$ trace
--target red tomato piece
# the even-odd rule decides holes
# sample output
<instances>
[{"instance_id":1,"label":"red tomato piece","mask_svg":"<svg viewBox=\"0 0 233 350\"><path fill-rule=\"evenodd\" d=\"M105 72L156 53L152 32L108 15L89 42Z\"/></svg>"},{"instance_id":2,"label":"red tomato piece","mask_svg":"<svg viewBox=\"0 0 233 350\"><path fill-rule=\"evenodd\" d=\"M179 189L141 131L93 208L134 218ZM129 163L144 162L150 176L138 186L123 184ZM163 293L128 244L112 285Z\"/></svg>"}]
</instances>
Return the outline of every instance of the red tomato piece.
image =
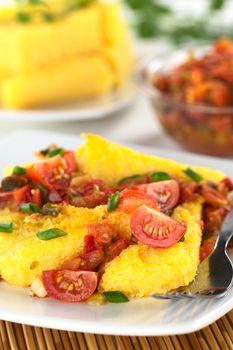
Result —
<instances>
[{"instance_id":1,"label":"red tomato piece","mask_svg":"<svg viewBox=\"0 0 233 350\"><path fill-rule=\"evenodd\" d=\"M111 245L107 251L107 255L106 262L108 262L112 260L118 256L120 255L120 253L130 245L130 241L127 239L120 237Z\"/></svg>"},{"instance_id":2,"label":"red tomato piece","mask_svg":"<svg viewBox=\"0 0 233 350\"><path fill-rule=\"evenodd\" d=\"M43 162L37 163L27 169L27 173L28 177L34 181L39 183L45 186L49 191L57 190L61 190L68 187L69 183L65 175L69 174L68 173L66 167L66 161L59 155L51 158Z\"/></svg>"},{"instance_id":3,"label":"red tomato piece","mask_svg":"<svg viewBox=\"0 0 233 350\"><path fill-rule=\"evenodd\" d=\"M187 201L194 201L198 195L198 184L194 182L188 183L184 181L180 181L179 183L180 191L180 196L179 203L181 204Z\"/></svg>"},{"instance_id":4,"label":"red tomato piece","mask_svg":"<svg viewBox=\"0 0 233 350\"><path fill-rule=\"evenodd\" d=\"M155 197L143 192L143 191L140 190L126 189L120 193L120 198L118 206L118 210L119 209L128 213L131 213L143 204L153 208L156 208L157 199ZM148 186L146 185L141 185L136 187L138 188L141 186Z\"/></svg>"},{"instance_id":5,"label":"red tomato piece","mask_svg":"<svg viewBox=\"0 0 233 350\"><path fill-rule=\"evenodd\" d=\"M65 159L66 163L66 173L71 174L69 173L73 173L75 172L77 167L76 163L75 154L73 151L65 151L64 154L63 159Z\"/></svg>"},{"instance_id":6,"label":"red tomato piece","mask_svg":"<svg viewBox=\"0 0 233 350\"><path fill-rule=\"evenodd\" d=\"M94 250L95 250L96 246L95 243L95 239L93 235L91 234L89 234L84 237L84 254L86 254Z\"/></svg>"},{"instance_id":7,"label":"red tomato piece","mask_svg":"<svg viewBox=\"0 0 233 350\"><path fill-rule=\"evenodd\" d=\"M107 224L88 224L87 226L88 234L94 236L95 238L95 242L97 246L102 247L108 246L116 235L116 234L112 228Z\"/></svg>"},{"instance_id":8,"label":"red tomato piece","mask_svg":"<svg viewBox=\"0 0 233 350\"><path fill-rule=\"evenodd\" d=\"M169 247L173 245L181 239L184 234L186 230L186 224L178 222L166 215L160 212L143 205L136 210L132 215L131 220L131 229L134 236L141 242L152 247L157 248L162 248Z\"/></svg>"},{"instance_id":9,"label":"red tomato piece","mask_svg":"<svg viewBox=\"0 0 233 350\"><path fill-rule=\"evenodd\" d=\"M94 271L104 260L105 259L105 255L103 249L96 249L94 250L89 252L82 255L81 257L81 261L79 269L81 270Z\"/></svg>"},{"instance_id":10,"label":"red tomato piece","mask_svg":"<svg viewBox=\"0 0 233 350\"><path fill-rule=\"evenodd\" d=\"M83 196L79 196L75 197L70 201L73 206L79 207L94 208L99 205L102 205L107 203L107 197L105 193L103 192L93 192L92 194Z\"/></svg>"},{"instance_id":11,"label":"red tomato piece","mask_svg":"<svg viewBox=\"0 0 233 350\"><path fill-rule=\"evenodd\" d=\"M205 240L204 240L200 248L200 261L202 261L208 257L212 252L214 249L216 242L216 238L217 237L213 236L209 238Z\"/></svg>"},{"instance_id":12,"label":"red tomato piece","mask_svg":"<svg viewBox=\"0 0 233 350\"><path fill-rule=\"evenodd\" d=\"M145 193L151 196L155 199L157 203L160 207L161 211L166 212L166 211L175 207L179 200L180 193L179 186L178 182L175 180L168 180L164 181L154 182L153 183L142 185L137 186L133 187L133 189L144 192Z\"/></svg>"},{"instance_id":13,"label":"red tomato piece","mask_svg":"<svg viewBox=\"0 0 233 350\"><path fill-rule=\"evenodd\" d=\"M208 186L203 186L201 192L201 193L204 198L205 202L210 204L215 207L226 207L227 203L227 201L223 194L222 194L215 189Z\"/></svg>"},{"instance_id":14,"label":"red tomato piece","mask_svg":"<svg viewBox=\"0 0 233 350\"><path fill-rule=\"evenodd\" d=\"M59 270L50 270L44 271L42 277L44 286L49 296L61 301L68 302L81 302L86 300L95 292L97 285L97 277L96 273L88 271L81 271Z\"/></svg>"},{"instance_id":15,"label":"red tomato piece","mask_svg":"<svg viewBox=\"0 0 233 350\"><path fill-rule=\"evenodd\" d=\"M28 185L27 185L13 191L7 192L1 192L0 195L0 208L3 208L8 207L11 209L17 209L21 203L30 201L30 189Z\"/></svg>"},{"instance_id":16,"label":"red tomato piece","mask_svg":"<svg viewBox=\"0 0 233 350\"><path fill-rule=\"evenodd\" d=\"M42 204L42 200L41 191L38 189L33 189L32 191L31 189L32 197L32 202L37 204L40 208Z\"/></svg>"},{"instance_id":17,"label":"red tomato piece","mask_svg":"<svg viewBox=\"0 0 233 350\"><path fill-rule=\"evenodd\" d=\"M77 271L79 269L81 262L81 257L77 256L69 260L64 262L61 267L62 271L63 269L68 270Z\"/></svg>"}]
</instances>

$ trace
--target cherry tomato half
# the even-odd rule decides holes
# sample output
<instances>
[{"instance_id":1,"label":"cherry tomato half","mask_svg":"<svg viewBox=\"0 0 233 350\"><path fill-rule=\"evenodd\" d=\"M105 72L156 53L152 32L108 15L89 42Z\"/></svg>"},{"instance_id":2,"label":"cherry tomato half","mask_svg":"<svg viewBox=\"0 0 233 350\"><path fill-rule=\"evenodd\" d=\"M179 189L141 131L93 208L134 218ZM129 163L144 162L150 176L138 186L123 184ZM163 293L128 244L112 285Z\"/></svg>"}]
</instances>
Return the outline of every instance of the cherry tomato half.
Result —
<instances>
[{"instance_id":1,"label":"cherry tomato half","mask_svg":"<svg viewBox=\"0 0 233 350\"><path fill-rule=\"evenodd\" d=\"M143 204L153 208L156 208L157 199L156 201L155 197L141 191L129 189L126 189L121 192L119 201L118 208L119 209L128 213L131 213ZM147 185L145 185L140 185L136 187L145 186Z\"/></svg>"},{"instance_id":2,"label":"cherry tomato half","mask_svg":"<svg viewBox=\"0 0 233 350\"><path fill-rule=\"evenodd\" d=\"M184 234L186 230L186 224L178 222L166 215L158 211L143 205L136 210L132 215L131 220L131 229L134 236L141 242L152 247L157 248L162 248L169 247L179 241Z\"/></svg>"},{"instance_id":3,"label":"cherry tomato half","mask_svg":"<svg viewBox=\"0 0 233 350\"><path fill-rule=\"evenodd\" d=\"M179 186L177 181L175 180L168 180L164 181L154 182L153 183L141 185L133 187L133 189L144 192L149 195L154 197L157 203L160 207L161 211L165 212L170 209L174 208L178 202L180 194Z\"/></svg>"},{"instance_id":4,"label":"cherry tomato half","mask_svg":"<svg viewBox=\"0 0 233 350\"><path fill-rule=\"evenodd\" d=\"M61 301L70 302L81 302L86 300L95 292L97 285L97 277L96 273L88 271L81 271L59 270L50 270L44 271L42 277L44 286L49 296Z\"/></svg>"}]
</instances>

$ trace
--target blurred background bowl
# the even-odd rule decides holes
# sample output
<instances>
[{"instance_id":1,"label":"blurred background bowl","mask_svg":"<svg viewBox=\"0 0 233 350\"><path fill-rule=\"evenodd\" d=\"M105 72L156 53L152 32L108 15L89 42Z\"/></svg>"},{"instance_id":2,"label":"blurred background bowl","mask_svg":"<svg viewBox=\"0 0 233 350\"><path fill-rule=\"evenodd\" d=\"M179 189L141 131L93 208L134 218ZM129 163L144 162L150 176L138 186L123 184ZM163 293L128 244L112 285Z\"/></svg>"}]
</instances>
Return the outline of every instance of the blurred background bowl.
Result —
<instances>
[{"instance_id":1,"label":"blurred background bowl","mask_svg":"<svg viewBox=\"0 0 233 350\"><path fill-rule=\"evenodd\" d=\"M156 88L153 83L158 75L169 72L187 59L187 54L188 50L180 50L173 53L167 53L160 57L156 56L147 57L141 61L137 70L136 78L142 90L148 98L154 111L155 118L158 118L164 130L180 144L185 148L193 152L201 153L218 156L233 156L233 107L217 107L180 102L171 96ZM209 47L204 47L197 49L192 49L196 56L201 56L208 51Z\"/></svg>"}]
</instances>

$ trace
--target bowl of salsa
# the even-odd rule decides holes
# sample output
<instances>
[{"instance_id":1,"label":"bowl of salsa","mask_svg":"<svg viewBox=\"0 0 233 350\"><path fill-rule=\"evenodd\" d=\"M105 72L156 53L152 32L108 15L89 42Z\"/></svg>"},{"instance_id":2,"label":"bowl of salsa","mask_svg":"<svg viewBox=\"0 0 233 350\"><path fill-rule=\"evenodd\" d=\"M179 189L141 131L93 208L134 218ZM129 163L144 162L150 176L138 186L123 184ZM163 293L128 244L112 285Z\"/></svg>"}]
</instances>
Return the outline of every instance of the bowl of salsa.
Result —
<instances>
[{"instance_id":1,"label":"bowl of salsa","mask_svg":"<svg viewBox=\"0 0 233 350\"><path fill-rule=\"evenodd\" d=\"M160 59L153 57L142 64L138 75L141 86L149 98L156 115L164 129L171 136L179 143L189 150L195 152L218 156L233 156L233 41L226 38L222 38L209 47L194 49L187 51L177 51L170 55L165 56Z\"/></svg>"}]
</instances>

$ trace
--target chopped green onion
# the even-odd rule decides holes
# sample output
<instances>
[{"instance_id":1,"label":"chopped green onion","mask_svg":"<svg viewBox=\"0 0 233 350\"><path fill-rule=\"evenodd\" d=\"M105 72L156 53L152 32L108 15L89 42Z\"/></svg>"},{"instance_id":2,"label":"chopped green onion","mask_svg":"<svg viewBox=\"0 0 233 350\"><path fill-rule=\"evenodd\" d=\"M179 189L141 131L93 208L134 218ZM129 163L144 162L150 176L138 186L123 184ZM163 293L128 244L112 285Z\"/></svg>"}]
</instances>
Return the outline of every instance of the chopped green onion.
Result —
<instances>
[{"instance_id":1,"label":"chopped green onion","mask_svg":"<svg viewBox=\"0 0 233 350\"><path fill-rule=\"evenodd\" d=\"M43 203L47 203L48 199L48 191L42 184L38 184L37 186L39 189L41 193L42 201Z\"/></svg>"},{"instance_id":2,"label":"chopped green onion","mask_svg":"<svg viewBox=\"0 0 233 350\"><path fill-rule=\"evenodd\" d=\"M43 205L42 210L42 214L45 215L52 215L50 216L57 217L58 215L60 210L58 206L52 205L49 203L45 203L47 204Z\"/></svg>"},{"instance_id":3,"label":"chopped green onion","mask_svg":"<svg viewBox=\"0 0 233 350\"><path fill-rule=\"evenodd\" d=\"M103 294L104 296L109 302L114 303L121 303L128 302L129 300L124 294L118 291L110 291L108 292L104 292Z\"/></svg>"},{"instance_id":4,"label":"chopped green onion","mask_svg":"<svg viewBox=\"0 0 233 350\"><path fill-rule=\"evenodd\" d=\"M13 169L12 173L15 175L25 175L26 173L26 169L22 167L18 166L15 166Z\"/></svg>"},{"instance_id":5,"label":"chopped green onion","mask_svg":"<svg viewBox=\"0 0 233 350\"><path fill-rule=\"evenodd\" d=\"M57 228L53 228L43 231L38 231L36 234L39 239L44 240L49 240L61 237L67 235L64 231Z\"/></svg>"},{"instance_id":6,"label":"chopped green onion","mask_svg":"<svg viewBox=\"0 0 233 350\"><path fill-rule=\"evenodd\" d=\"M41 210L36 203L25 203L21 204L19 208L20 210L21 211L29 214L38 213L41 211Z\"/></svg>"},{"instance_id":7,"label":"chopped green onion","mask_svg":"<svg viewBox=\"0 0 233 350\"><path fill-rule=\"evenodd\" d=\"M16 17L19 22L23 23L27 23L31 21L31 18L29 14L23 11L20 11L16 13Z\"/></svg>"},{"instance_id":8,"label":"chopped green onion","mask_svg":"<svg viewBox=\"0 0 233 350\"><path fill-rule=\"evenodd\" d=\"M107 207L107 211L110 212L111 212L117 208L120 196L120 192L119 191L115 192L110 198L109 196Z\"/></svg>"},{"instance_id":9,"label":"chopped green onion","mask_svg":"<svg viewBox=\"0 0 233 350\"><path fill-rule=\"evenodd\" d=\"M62 148L57 148L48 152L47 155L48 158L51 158L57 155L59 155L63 156L64 154L64 148L60 147Z\"/></svg>"},{"instance_id":10,"label":"chopped green onion","mask_svg":"<svg viewBox=\"0 0 233 350\"><path fill-rule=\"evenodd\" d=\"M13 223L11 222L0 222L0 232L11 233L13 232Z\"/></svg>"},{"instance_id":11,"label":"chopped green onion","mask_svg":"<svg viewBox=\"0 0 233 350\"><path fill-rule=\"evenodd\" d=\"M170 180L172 178L165 172L153 172L151 176L152 181L155 182Z\"/></svg>"},{"instance_id":12,"label":"chopped green onion","mask_svg":"<svg viewBox=\"0 0 233 350\"><path fill-rule=\"evenodd\" d=\"M137 174L127 177L121 179L118 183L118 185L120 185L128 181L139 178L146 176L143 174Z\"/></svg>"},{"instance_id":13,"label":"chopped green onion","mask_svg":"<svg viewBox=\"0 0 233 350\"><path fill-rule=\"evenodd\" d=\"M184 235L180 238L179 242L184 242L185 240L185 235Z\"/></svg>"},{"instance_id":14,"label":"chopped green onion","mask_svg":"<svg viewBox=\"0 0 233 350\"><path fill-rule=\"evenodd\" d=\"M43 19L47 22L53 22L55 19L54 15L52 13L48 12L44 12L43 15Z\"/></svg>"},{"instance_id":15,"label":"chopped green onion","mask_svg":"<svg viewBox=\"0 0 233 350\"><path fill-rule=\"evenodd\" d=\"M198 183L199 182L203 179L203 177L192 169L190 168L188 168L182 171L193 180Z\"/></svg>"}]
</instances>

